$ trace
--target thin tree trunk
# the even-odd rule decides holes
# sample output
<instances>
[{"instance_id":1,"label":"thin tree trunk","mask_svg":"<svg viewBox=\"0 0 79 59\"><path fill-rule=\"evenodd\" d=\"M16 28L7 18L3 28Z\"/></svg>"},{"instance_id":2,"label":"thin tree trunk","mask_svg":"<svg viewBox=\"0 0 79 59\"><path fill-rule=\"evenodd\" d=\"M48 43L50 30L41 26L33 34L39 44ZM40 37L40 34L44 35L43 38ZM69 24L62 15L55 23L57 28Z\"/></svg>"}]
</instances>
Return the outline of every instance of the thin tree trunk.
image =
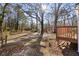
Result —
<instances>
[{"instance_id":1,"label":"thin tree trunk","mask_svg":"<svg viewBox=\"0 0 79 59\"><path fill-rule=\"evenodd\" d=\"M64 27L65 25L65 15L64 17Z\"/></svg>"},{"instance_id":2,"label":"thin tree trunk","mask_svg":"<svg viewBox=\"0 0 79 59\"><path fill-rule=\"evenodd\" d=\"M16 32L18 29L18 24L19 26L18 22L19 22L17 18L16 22L15 27Z\"/></svg>"},{"instance_id":3,"label":"thin tree trunk","mask_svg":"<svg viewBox=\"0 0 79 59\"><path fill-rule=\"evenodd\" d=\"M15 30L17 31L18 30L19 22L19 12L17 12L17 14L16 25Z\"/></svg>"},{"instance_id":4,"label":"thin tree trunk","mask_svg":"<svg viewBox=\"0 0 79 59\"><path fill-rule=\"evenodd\" d=\"M49 33L51 29L50 28L50 23L48 19L48 25L47 26L48 28L47 33L49 30Z\"/></svg>"},{"instance_id":5,"label":"thin tree trunk","mask_svg":"<svg viewBox=\"0 0 79 59\"><path fill-rule=\"evenodd\" d=\"M57 13L56 6L56 2L55 5L55 15L54 26L54 33L56 33L57 23Z\"/></svg>"},{"instance_id":6,"label":"thin tree trunk","mask_svg":"<svg viewBox=\"0 0 79 59\"><path fill-rule=\"evenodd\" d=\"M33 28L33 20L31 18L31 31Z\"/></svg>"},{"instance_id":7,"label":"thin tree trunk","mask_svg":"<svg viewBox=\"0 0 79 59\"><path fill-rule=\"evenodd\" d=\"M43 35L43 32L44 34L43 27L43 18L44 14L42 12L42 15L41 19L42 17L41 24L41 35L40 33L42 39Z\"/></svg>"},{"instance_id":8,"label":"thin tree trunk","mask_svg":"<svg viewBox=\"0 0 79 59\"><path fill-rule=\"evenodd\" d=\"M36 31L38 31L38 21L36 16Z\"/></svg>"},{"instance_id":9,"label":"thin tree trunk","mask_svg":"<svg viewBox=\"0 0 79 59\"><path fill-rule=\"evenodd\" d=\"M54 33L56 33L57 29L57 22L58 16L55 16L54 28Z\"/></svg>"}]
</instances>

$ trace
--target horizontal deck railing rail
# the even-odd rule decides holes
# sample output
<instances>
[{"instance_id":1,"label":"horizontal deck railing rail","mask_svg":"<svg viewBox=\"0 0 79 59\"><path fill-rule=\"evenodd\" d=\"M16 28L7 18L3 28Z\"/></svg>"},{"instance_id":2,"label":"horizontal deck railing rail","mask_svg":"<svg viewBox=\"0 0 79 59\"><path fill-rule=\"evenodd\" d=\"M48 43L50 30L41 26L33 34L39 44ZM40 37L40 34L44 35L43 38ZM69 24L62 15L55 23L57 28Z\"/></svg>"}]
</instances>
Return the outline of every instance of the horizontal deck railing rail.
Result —
<instances>
[{"instance_id":1,"label":"horizontal deck railing rail","mask_svg":"<svg viewBox=\"0 0 79 59\"><path fill-rule=\"evenodd\" d=\"M58 41L59 40L64 40L69 41L75 43L77 43L77 34L78 36L77 32L78 34L77 30L77 26L58 26L57 29L57 37L56 35Z\"/></svg>"}]
</instances>

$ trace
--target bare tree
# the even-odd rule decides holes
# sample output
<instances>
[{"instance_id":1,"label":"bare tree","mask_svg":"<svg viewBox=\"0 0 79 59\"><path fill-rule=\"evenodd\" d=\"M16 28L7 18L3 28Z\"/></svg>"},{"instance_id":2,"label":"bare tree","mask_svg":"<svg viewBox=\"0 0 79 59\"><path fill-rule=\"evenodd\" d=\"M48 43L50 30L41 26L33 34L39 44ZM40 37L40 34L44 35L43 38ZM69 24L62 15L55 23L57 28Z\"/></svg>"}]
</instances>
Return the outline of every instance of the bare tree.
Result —
<instances>
[{"instance_id":1,"label":"bare tree","mask_svg":"<svg viewBox=\"0 0 79 59\"><path fill-rule=\"evenodd\" d=\"M66 20L65 21L65 16L67 16L67 18L72 17L70 16L71 14L73 15L74 12L73 11L74 9L74 5L76 4L66 4L58 3L54 3L56 4L51 4L52 8L51 6L54 17L54 32L56 33L57 22L59 18L63 16L64 18L63 17L64 20L64 24ZM71 11L72 12L73 12L72 14ZM72 6L73 6L73 7L72 8Z\"/></svg>"}]
</instances>

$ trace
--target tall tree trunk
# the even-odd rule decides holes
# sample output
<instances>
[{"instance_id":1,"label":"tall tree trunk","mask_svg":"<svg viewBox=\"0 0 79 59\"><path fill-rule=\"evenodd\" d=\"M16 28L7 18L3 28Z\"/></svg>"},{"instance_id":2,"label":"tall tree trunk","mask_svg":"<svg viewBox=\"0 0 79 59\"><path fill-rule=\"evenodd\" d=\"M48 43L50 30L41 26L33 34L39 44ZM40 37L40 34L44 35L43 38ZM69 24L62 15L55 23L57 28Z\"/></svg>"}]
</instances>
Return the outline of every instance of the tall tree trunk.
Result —
<instances>
[{"instance_id":1,"label":"tall tree trunk","mask_svg":"<svg viewBox=\"0 0 79 59\"><path fill-rule=\"evenodd\" d=\"M54 28L54 33L56 33L57 29L57 25L58 15L59 17L58 13L60 8L62 4L63 3L58 3L57 5L55 2L55 17ZM57 6L58 6L58 7L57 8Z\"/></svg>"},{"instance_id":2,"label":"tall tree trunk","mask_svg":"<svg viewBox=\"0 0 79 59\"><path fill-rule=\"evenodd\" d=\"M57 24L58 16L56 14L54 24L54 33L58 32L57 31Z\"/></svg>"},{"instance_id":3,"label":"tall tree trunk","mask_svg":"<svg viewBox=\"0 0 79 59\"><path fill-rule=\"evenodd\" d=\"M18 18L16 20L15 29L17 32L19 24Z\"/></svg>"},{"instance_id":4,"label":"tall tree trunk","mask_svg":"<svg viewBox=\"0 0 79 59\"><path fill-rule=\"evenodd\" d=\"M17 31L18 30L19 22L19 12L17 10L17 14L16 25L15 30Z\"/></svg>"},{"instance_id":5,"label":"tall tree trunk","mask_svg":"<svg viewBox=\"0 0 79 59\"><path fill-rule=\"evenodd\" d=\"M0 37L1 35L0 40L2 40L2 41L1 45L3 45L2 34L2 25L4 18L5 9L8 4L9 3L6 3L3 8L1 21L0 22Z\"/></svg>"},{"instance_id":6,"label":"tall tree trunk","mask_svg":"<svg viewBox=\"0 0 79 59\"><path fill-rule=\"evenodd\" d=\"M54 26L54 33L56 33L57 23L57 13L56 6L56 2L55 5L55 15Z\"/></svg>"},{"instance_id":7,"label":"tall tree trunk","mask_svg":"<svg viewBox=\"0 0 79 59\"><path fill-rule=\"evenodd\" d=\"M48 18L48 22L47 29L48 27L47 32L49 31L49 33L51 29L50 28L50 23Z\"/></svg>"},{"instance_id":8,"label":"tall tree trunk","mask_svg":"<svg viewBox=\"0 0 79 59\"><path fill-rule=\"evenodd\" d=\"M41 22L41 35L40 33L42 39L43 35L43 32L44 34L43 27L43 19L44 13L42 13L41 19L42 17Z\"/></svg>"},{"instance_id":9,"label":"tall tree trunk","mask_svg":"<svg viewBox=\"0 0 79 59\"><path fill-rule=\"evenodd\" d=\"M44 31L43 30L43 22L44 20L43 19L44 13L42 13L41 18L41 23L40 21L41 26L40 37L38 40L39 45L41 41L42 40Z\"/></svg>"},{"instance_id":10,"label":"tall tree trunk","mask_svg":"<svg viewBox=\"0 0 79 59\"><path fill-rule=\"evenodd\" d=\"M38 31L38 20L36 16L36 31Z\"/></svg>"},{"instance_id":11,"label":"tall tree trunk","mask_svg":"<svg viewBox=\"0 0 79 59\"><path fill-rule=\"evenodd\" d=\"M2 32L2 25L4 17L5 9L8 4L9 3L6 3L3 8L2 14L2 18L0 22L0 32Z\"/></svg>"}]
</instances>

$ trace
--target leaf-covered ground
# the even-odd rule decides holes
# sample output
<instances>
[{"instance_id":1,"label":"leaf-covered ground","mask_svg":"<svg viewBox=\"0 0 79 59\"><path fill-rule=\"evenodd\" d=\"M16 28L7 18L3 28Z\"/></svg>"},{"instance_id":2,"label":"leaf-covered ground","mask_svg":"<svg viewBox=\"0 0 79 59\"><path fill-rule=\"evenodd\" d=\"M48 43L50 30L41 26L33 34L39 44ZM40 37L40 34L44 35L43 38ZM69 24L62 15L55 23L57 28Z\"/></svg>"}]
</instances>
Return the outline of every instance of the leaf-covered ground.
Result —
<instances>
[{"instance_id":1,"label":"leaf-covered ground","mask_svg":"<svg viewBox=\"0 0 79 59\"><path fill-rule=\"evenodd\" d=\"M59 56L57 55L62 56L64 55L69 56L70 55L71 56L75 55L74 56L78 55L77 50L71 48L73 47L70 46L66 48L66 47L63 49L61 49L59 48L57 43L55 34L47 34L45 33L42 42L41 40L41 45L38 45L36 44L39 36L38 33L33 33L28 35L15 39L10 40L9 39L8 44L4 45L1 49L0 47L0 55L5 56ZM66 46L66 43L65 44Z\"/></svg>"}]
</instances>

